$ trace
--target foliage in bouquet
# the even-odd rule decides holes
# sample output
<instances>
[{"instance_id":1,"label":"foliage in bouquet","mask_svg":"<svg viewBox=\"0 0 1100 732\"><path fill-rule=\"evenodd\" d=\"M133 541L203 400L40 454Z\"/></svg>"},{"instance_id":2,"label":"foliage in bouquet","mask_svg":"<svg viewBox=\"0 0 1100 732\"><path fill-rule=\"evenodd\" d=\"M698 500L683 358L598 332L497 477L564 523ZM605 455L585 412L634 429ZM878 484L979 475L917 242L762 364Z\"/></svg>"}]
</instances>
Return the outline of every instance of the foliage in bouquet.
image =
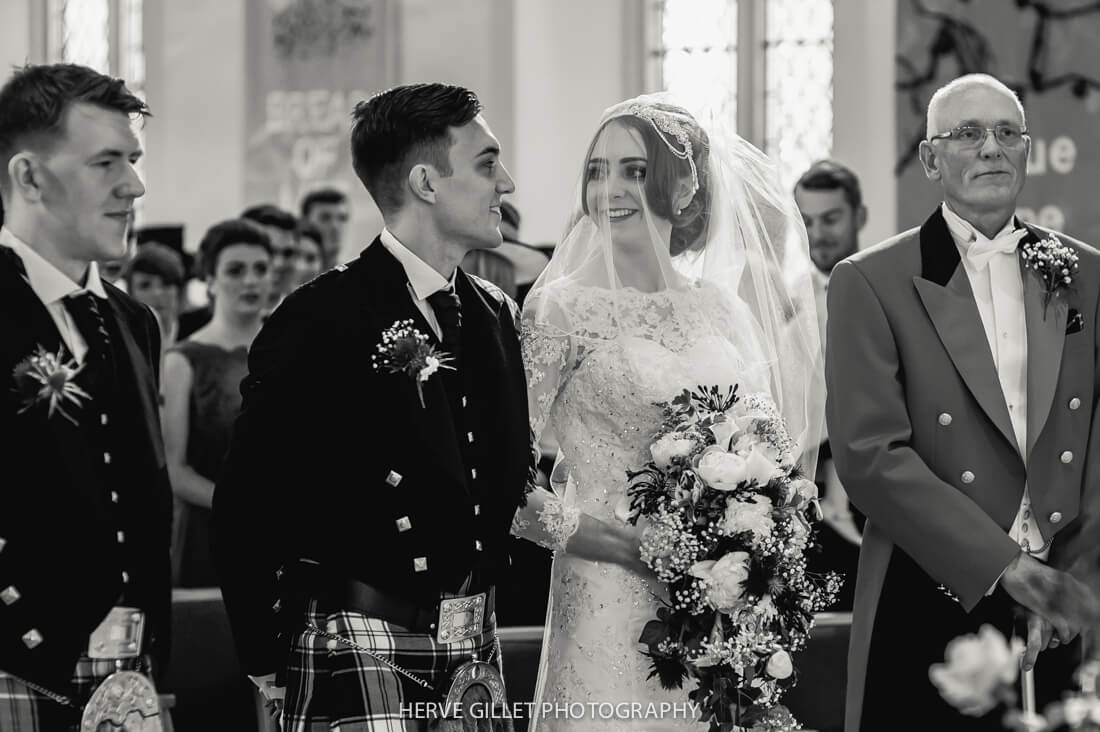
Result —
<instances>
[{"instance_id":1,"label":"foliage in bouquet","mask_svg":"<svg viewBox=\"0 0 1100 732\"><path fill-rule=\"evenodd\" d=\"M641 558L667 586L669 599L646 626L640 641L647 646L653 673L665 688L680 688L689 676L699 684L689 695L715 731L733 724L758 732L798 729L799 725L778 700L798 679L790 656L805 646L816 613L832 605L842 580L834 573L819 578L806 573L806 553L813 541L811 522L820 518L815 484L803 476L796 465L796 447L773 400L765 394L738 395L737 385L724 391L714 386L683 393L663 406L664 419L649 450L653 459L636 472L630 472L629 508L621 512L633 524L644 518Z\"/></svg>"}]
</instances>

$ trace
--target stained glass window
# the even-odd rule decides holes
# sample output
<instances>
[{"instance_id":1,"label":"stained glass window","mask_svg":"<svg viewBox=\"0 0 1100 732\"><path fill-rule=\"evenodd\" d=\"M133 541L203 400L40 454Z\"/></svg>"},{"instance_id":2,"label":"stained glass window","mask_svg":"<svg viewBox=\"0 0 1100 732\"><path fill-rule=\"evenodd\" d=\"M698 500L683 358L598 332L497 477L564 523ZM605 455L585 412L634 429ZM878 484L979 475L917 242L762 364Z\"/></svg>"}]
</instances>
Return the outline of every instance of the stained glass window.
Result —
<instances>
[{"instance_id":1,"label":"stained glass window","mask_svg":"<svg viewBox=\"0 0 1100 732\"><path fill-rule=\"evenodd\" d=\"M660 81L657 87L670 91L691 111L697 114L704 110L736 120L738 91L737 82L738 0L667 0L656 4L660 17L658 46L651 51L651 57L656 63L656 74Z\"/></svg>"},{"instance_id":2,"label":"stained glass window","mask_svg":"<svg viewBox=\"0 0 1100 732\"><path fill-rule=\"evenodd\" d=\"M829 155L832 146L833 0L657 0L649 6L650 65L646 83L651 90L669 89L693 112L713 111L730 120L741 120L737 132L766 151L776 161L785 182L791 184L813 160ZM738 73L738 53L752 52L739 60L747 73Z\"/></svg>"},{"instance_id":3,"label":"stained glass window","mask_svg":"<svg viewBox=\"0 0 1100 732\"><path fill-rule=\"evenodd\" d=\"M786 182L791 186L813 161L829 154L832 147L833 111L832 107L833 75L833 0L767 0L765 17L764 60L765 65L764 116L765 123L764 142L765 151L775 159Z\"/></svg>"},{"instance_id":4,"label":"stained glass window","mask_svg":"<svg viewBox=\"0 0 1100 732\"><path fill-rule=\"evenodd\" d=\"M111 47L110 0L63 0L56 5L57 9L55 16L58 22L58 29L53 35L61 41L57 55L58 60L85 65L104 73L111 73L110 53Z\"/></svg>"}]
</instances>

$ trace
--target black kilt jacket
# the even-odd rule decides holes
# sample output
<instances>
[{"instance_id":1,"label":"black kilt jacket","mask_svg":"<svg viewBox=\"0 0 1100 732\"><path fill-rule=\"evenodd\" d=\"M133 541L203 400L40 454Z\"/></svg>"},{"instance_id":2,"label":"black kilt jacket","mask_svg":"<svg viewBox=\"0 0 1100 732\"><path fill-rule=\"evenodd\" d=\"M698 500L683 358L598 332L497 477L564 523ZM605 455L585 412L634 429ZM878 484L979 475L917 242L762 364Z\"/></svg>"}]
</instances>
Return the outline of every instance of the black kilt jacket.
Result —
<instances>
[{"instance_id":1,"label":"black kilt jacket","mask_svg":"<svg viewBox=\"0 0 1100 732\"><path fill-rule=\"evenodd\" d=\"M249 374L242 383L243 407L214 496L214 549L223 593L244 671L259 676L282 669L287 660L289 635L300 628L308 598L278 579L303 558L331 577L361 581L400 598L431 606L443 591L456 591L472 571L484 585L493 584L507 568L510 522L525 493L531 465L526 386L515 323L515 305L494 286L458 270L455 284L462 306L461 358L454 373L438 372L423 383L423 406L411 375L382 372L371 365L384 330L405 319L439 347L434 333L411 299L403 266L376 239L355 262L330 270L291 294L271 315L249 352Z\"/></svg>"},{"instance_id":2,"label":"black kilt jacket","mask_svg":"<svg viewBox=\"0 0 1100 732\"><path fill-rule=\"evenodd\" d=\"M112 372L106 388L76 380L93 397L79 408L66 406L76 425L40 402L21 412L24 402L12 374L17 365L41 347L56 354L63 343L50 314L18 270L18 258L6 247L0 254L0 311L5 313L0 329L0 598L0 670L65 696L72 695L71 681L79 654L88 648L89 635L116 603L139 607L146 612L146 648L162 668L166 660L170 626L170 535L172 502L159 422L157 389L160 335L150 310L106 282L107 306L100 306L110 336Z\"/></svg>"}]
</instances>

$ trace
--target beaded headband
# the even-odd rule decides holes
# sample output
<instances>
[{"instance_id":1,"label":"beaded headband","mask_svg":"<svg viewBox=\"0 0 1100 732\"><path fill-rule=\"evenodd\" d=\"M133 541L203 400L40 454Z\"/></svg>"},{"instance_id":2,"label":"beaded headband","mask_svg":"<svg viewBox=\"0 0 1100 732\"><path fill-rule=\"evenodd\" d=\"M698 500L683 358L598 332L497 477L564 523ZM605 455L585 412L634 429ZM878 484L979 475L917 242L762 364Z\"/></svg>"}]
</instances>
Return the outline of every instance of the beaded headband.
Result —
<instances>
[{"instance_id":1,"label":"beaded headband","mask_svg":"<svg viewBox=\"0 0 1100 732\"><path fill-rule=\"evenodd\" d=\"M685 125L671 113L653 106L634 102L615 114L615 116L632 116L649 121L658 135L672 154L679 159L686 160L689 164L692 180L692 198L699 188L697 169L693 157L693 147ZM666 135L671 135L683 149L678 151Z\"/></svg>"}]
</instances>

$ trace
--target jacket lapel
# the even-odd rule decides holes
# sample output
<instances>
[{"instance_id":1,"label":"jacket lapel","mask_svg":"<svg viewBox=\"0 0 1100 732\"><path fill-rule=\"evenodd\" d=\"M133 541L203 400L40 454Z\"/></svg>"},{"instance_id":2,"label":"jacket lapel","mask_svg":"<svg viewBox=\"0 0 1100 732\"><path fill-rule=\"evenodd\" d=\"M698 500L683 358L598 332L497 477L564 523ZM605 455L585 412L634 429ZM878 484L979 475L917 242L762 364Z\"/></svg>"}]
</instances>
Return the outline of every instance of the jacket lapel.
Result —
<instances>
[{"instance_id":1,"label":"jacket lapel","mask_svg":"<svg viewBox=\"0 0 1100 732\"><path fill-rule=\"evenodd\" d=\"M938 208L919 231L923 274L912 281L939 337L956 369L979 405L1009 443L1017 449L1015 435L996 369L969 280L957 249Z\"/></svg>"},{"instance_id":2,"label":"jacket lapel","mask_svg":"<svg viewBox=\"0 0 1100 732\"><path fill-rule=\"evenodd\" d=\"M46 307L34 292L9 257L0 256L0 308L4 312L21 314L22 318L9 320L14 326L11 330L5 329L2 347L10 350L10 356L4 359L5 371L0 377L5 389L12 388L12 367L32 354L38 346L54 353L63 348L63 358L71 358L58 330ZM63 466L73 479L81 479L90 469L88 453L84 448L77 428L59 414L48 417L44 405L35 405L28 411L15 417L15 424L40 425L50 433L59 452L58 465ZM71 407L66 410L79 419L79 409L75 415Z\"/></svg>"},{"instance_id":3,"label":"jacket lapel","mask_svg":"<svg viewBox=\"0 0 1100 732\"><path fill-rule=\"evenodd\" d=\"M1030 454L1047 421L1052 404L1060 372L1068 312L1068 304L1064 296L1052 296L1044 312L1043 302L1045 289L1040 276L1032 270L1024 268L1021 260L1027 330L1027 453ZM1042 234L1028 225L1029 234L1023 242L1037 242Z\"/></svg>"},{"instance_id":4,"label":"jacket lapel","mask_svg":"<svg viewBox=\"0 0 1100 732\"><path fill-rule=\"evenodd\" d=\"M419 432L422 439L435 453L441 464L463 488L467 487L449 400L439 373L421 384L424 403L422 407L414 380L406 374L383 375L398 389L402 391L403 413ZM362 277L366 280L359 289L367 294L367 305L380 323L382 329L387 329L397 321L409 320L437 346L439 342L427 321L413 302L408 289L408 279L401 265L376 238L360 257ZM380 332L369 331L366 335L374 345L380 342ZM375 346L371 345L370 352L374 353Z\"/></svg>"},{"instance_id":5,"label":"jacket lapel","mask_svg":"<svg viewBox=\"0 0 1100 732\"><path fill-rule=\"evenodd\" d=\"M137 397L134 407L140 412L145 428L144 433L151 441L150 446L158 467L165 463L162 441L156 437L160 434L159 408L155 399L156 390L154 377L149 368L147 360L138 346L130 330L129 321L110 292L107 300L126 354L127 371L135 377Z\"/></svg>"}]
</instances>

